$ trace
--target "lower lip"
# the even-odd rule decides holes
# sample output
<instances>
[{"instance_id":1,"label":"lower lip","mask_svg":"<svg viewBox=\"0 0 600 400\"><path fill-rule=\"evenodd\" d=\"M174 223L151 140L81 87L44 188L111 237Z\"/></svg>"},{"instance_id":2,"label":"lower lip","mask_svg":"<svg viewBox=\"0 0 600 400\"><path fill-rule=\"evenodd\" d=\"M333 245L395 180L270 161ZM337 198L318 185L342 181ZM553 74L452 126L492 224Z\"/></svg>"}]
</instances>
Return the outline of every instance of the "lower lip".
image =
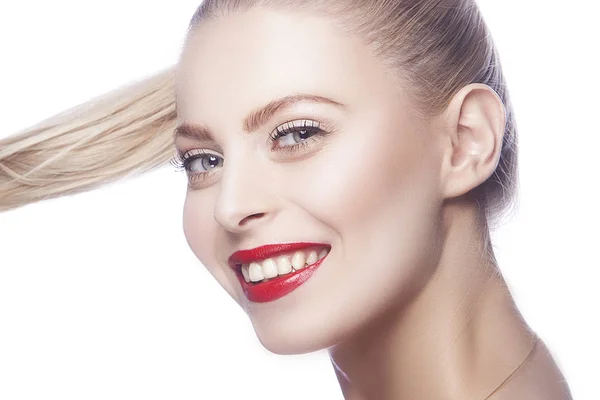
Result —
<instances>
[{"instance_id":1,"label":"lower lip","mask_svg":"<svg viewBox=\"0 0 600 400\"><path fill-rule=\"evenodd\" d=\"M325 256L317 262L298 271L287 274L258 283L246 282L239 270L236 273L240 282L245 295L250 301L260 303L268 302L276 300L288 294L307 281L313 274L327 256Z\"/></svg>"}]
</instances>

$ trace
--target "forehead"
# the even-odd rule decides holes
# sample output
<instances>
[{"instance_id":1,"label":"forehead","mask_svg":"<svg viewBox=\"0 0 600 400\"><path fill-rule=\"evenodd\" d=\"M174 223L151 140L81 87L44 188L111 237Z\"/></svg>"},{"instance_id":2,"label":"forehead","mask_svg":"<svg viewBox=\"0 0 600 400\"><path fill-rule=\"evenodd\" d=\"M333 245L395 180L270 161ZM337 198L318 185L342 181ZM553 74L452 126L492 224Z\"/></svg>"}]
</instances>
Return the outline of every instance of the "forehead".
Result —
<instances>
[{"instance_id":1,"label":"forehead","mask_svg":"<svg viewBox=\"0 0 600 400\"><path fill-rule=\"evenodd\" d=\"M211 20L203 21L191 32L187 40L178 66L177 85L178 114L185 119L193 120L202 109L202 120L209 118L216 120L228 118L237 113L240 117L249 110L267 103L273 99L299 93L306 93L339 99L364 98L365 92L377 85L386 86L383 65L373 56L369 48L357 37L341 30L329 19L298 13L262 8L255 8L245 12L231 14Z\"/></svg>"}]
</instances>

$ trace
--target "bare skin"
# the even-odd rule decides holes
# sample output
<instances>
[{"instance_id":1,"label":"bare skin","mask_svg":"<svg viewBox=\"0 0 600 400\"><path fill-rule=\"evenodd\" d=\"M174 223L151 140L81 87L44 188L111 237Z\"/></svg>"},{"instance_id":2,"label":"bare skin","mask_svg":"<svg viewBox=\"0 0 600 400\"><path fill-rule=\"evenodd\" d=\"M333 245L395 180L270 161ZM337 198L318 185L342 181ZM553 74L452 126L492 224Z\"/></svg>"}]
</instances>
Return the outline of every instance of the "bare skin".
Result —
<instances>
[{"instance_id":1,"label":"bare skin","mask_svg":"<svg viewBox=\"0 0 600 400\"><path fill-rule=\"evenodd\" d=\"M179 64L177 95L178 119L211 134L177 136L174 144L183 155L208 153L211 158L198 158L188 172L190 183L184 209L184 234L194 254L247 313L263 346L276 354L298 354L327 348L345 397L350 400L570 399L562 375L540 341L532 356L499 391L492 393L531 352L534 335L516 308L491 252L485 220L467 193L490 177L497 165L505 124L505 110L498 96L486 85L472 84L459 91L442 114L426 121L418 119L411 100L362 40L336 30L330 20L258 8L202 22L189 37ZM258 303L247 300L227 259L232 252L266 244L305 241L330 244L332 250L312 278L276 302ZM286 151L297 139L289 133L275 147L269 136L277 127L306 120L330 132L304 141L302 150ZM331 100L299 102L280 108L262 125L248 133L247 116L276 99L303 93Z\"/></svg>"},{"instance_id":2,"label":"bare skin","mask_svg":"<svg viewBox=\"0 0 600 400\"><path fill-rule=\"evenodd\" d=\"M435 275L413 301L403 311L395 310L379 319L381 324L367 327L361 334L330 349L331 359L346 400L383 399L417 399L571 400L571 394L562 374L542 340L533 348L535 333L528 326L517 308L492 256L480 257L488 239L480 234L485 227L474 225L477 218L475 206L467 201L448 202L445 211L450 224L445 236L446 246ZM469 253L464 252L467 241L479 244ZM512 377L495 391L514 370Z\"/></svg>"}]
</instances>

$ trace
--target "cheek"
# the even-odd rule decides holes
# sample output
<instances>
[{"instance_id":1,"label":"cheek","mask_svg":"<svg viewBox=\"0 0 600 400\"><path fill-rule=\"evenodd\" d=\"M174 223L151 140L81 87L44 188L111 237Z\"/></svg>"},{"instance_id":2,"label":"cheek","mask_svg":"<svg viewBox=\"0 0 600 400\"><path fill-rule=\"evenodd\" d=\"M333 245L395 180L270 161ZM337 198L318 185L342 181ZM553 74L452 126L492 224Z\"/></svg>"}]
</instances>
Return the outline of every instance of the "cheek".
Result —
<instances>
[{"instance_id":1,"label":"cheek","mask_svg":"<svg viewBox=\"0 0 600 400\"><path fill-rule=\"evenodd\" d=\"M294 200L314 216L337 230L342 230L353 223L366 224L376 219L378 215L384 220L389 221L389 215L385 215L387 204L397 212L405 204L407 211L420 201L419 196L431 192L435 183L435 168L426 165L427 161L420 150L421 144L420 133L414 123L392 121L387 124L382 123L376 124L374 120L385 121L385 116L380 115L360 123L354 121L351 127L335 133L329 138L325 138L325 144L317 156L303 164L302 168L290 169L286 191Z\"/></svg>"},{"instance_id":2,"label":"cheek","mask_svg":"<svg viewBox=\"0 0 600 400\"><path fill-rule=\"evenodd\" d=\"M431 133L420 129L416 123L387 119L388 123L374 121L387 121L383 115L365 124L353 124L354 128L336 133L318 155L288 180L295 183L285 191L292 194L294 203L301 206L305 212L335 232L337 237L339 270L334 273L343 274L344 278L330 277L332 281L339 283L341 291L351 293L365 304L373 298L368 292L359 295L367 282L392 296L411 285L410 281L424 277L429 272L421 265L430 264L425 258L436 255L430 244L436 242L439 216L442 201L439 197L439 168L434 147L427 139Z\"/></svg>"},{"instance_id":3,"label":"cheek","mask_svg":"<svg viewBox=\"0 0 600 400\"><path fill-rule=\"evenodd\" d=\"M186 240L191 250L198 259L207 269L211 274L226 290L230 295L234 296L234 291L231 282L232 280L226 274L226 270L217 258L216 251L218 247L216 242L217 236L217 224L214 218L213 210L214 208L214 200L210 190L205 191L207 192L189 191L184 204L183 219L183 229Z\"/></svg>"},{"instance_id":4,"label":"cheek","mask_svg":"<svg viewBox=\"0 0 600 400\"><path fill-rule=\"evenodd\" d=\"M213 225L209 219L213 216L207 212L208 207L201 207L197 204L202 204L203 198L199 198L198 193L192 192L188 192L184 205L183 216L183 228L186 239L191 249L200 260L204 263L210 252L214 235L211 231Z\"/></svg>"}]
</instances>

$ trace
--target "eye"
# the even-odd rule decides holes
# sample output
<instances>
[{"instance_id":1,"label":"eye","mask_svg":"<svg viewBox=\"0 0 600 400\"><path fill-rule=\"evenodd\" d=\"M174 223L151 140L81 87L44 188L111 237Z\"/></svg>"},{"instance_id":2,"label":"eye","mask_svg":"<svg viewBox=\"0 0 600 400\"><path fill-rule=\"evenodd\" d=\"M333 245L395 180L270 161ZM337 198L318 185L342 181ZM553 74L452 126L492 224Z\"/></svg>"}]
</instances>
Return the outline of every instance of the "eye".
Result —
<instances>
[{"instance_id":1,"label":"eye","mask_svg":"<svg viewBox=\"0 0 600 400\"><path fill-rule=\"evenodd\" d=\"M210 153L203 149L194 149L196 150L191 150L182 155L178 155L170 162L178 169L185 170L188 175L190 183L195 183L199 181L202 181L214 172L223 166L223 157L216 154Z\"/></svg>"},{"instance_id":2,"label":"eye","mask_svg":"<svg viewBox=\"0 0 600 400\"><path fill-rule=\"evenodd\" d=\"M208 172L216 168L221 167L223 163L223 159L216 155L204 152L199 154L193 155L188 155L191 153L186 153L183 158L183 167L187 172L191 174Z\"/></svg>"},{"instance_id":3,"label":"eye","mask_svg":"<svg viewBox=\"0 0 600 400\"><path fill-rule=\"evenodd\" d=\"M323 135L327 133L322 128L321 130L319 122L308 120L301 120L299 121L295 121L289 122L277 128L270 137L271 141L275 144L275 150L279 148L284 148L288 150L304 145L306 141L316 135Z\"/></svg>"}]
</instances>

